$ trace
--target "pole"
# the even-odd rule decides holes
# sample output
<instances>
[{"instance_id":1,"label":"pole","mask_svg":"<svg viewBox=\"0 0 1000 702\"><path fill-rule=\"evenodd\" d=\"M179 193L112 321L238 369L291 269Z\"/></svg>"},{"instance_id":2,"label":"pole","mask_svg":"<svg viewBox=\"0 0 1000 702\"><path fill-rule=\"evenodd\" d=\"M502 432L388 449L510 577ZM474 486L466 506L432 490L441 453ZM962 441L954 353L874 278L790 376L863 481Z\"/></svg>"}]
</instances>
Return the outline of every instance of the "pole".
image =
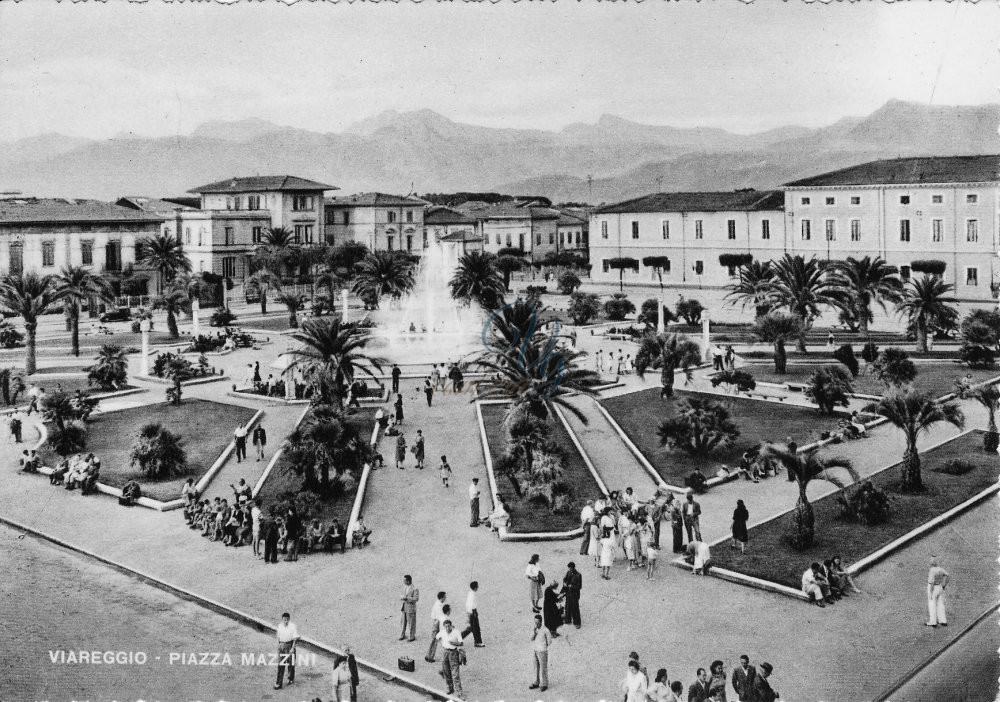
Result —
<instances>
[{"instance_id":1,"label":"pole","mask_svg":"<svg viewBox=\"0 0 1000 702\"><path fill-rule=\"evenodd\" d=\"M144 376L149 376L149 363L148 359L149 351L149 334L151 323L148 319L140 320L141 341L140 374Z\"/></svg>"},{"instance_id":2,"label":"pole","mask_svg":"<svg viewBox=\"0 0 1000 702\"><path fill-rule=\"evenodd\" d=\"M200 300L196 298L192 302L192 337L197 337L199 334Z\"/></svg>"},{"instance_id":3,"label":"pole","mask_svg":"<svg viewBox=\"0 0 1000 702\"><path fill-rule=\"evenodd\" d=\"M346 323L349 321L348 306L348 290L344 287L341 292L342 304L342 323Z\"/></svg>"},{"instance_id":4,"label":"pole","mask_svg":"<svg viewBox=\"0 0 1000 702\"><path fill-rule=\"evenodd\" d=\"M658 297L657 316L657 333L660 334L664 333L664 302L662 294Z\"/></svg>"},{"instance_id":5,"label":"pole","mask_svg":"<svg viewBox=\"0 0 1000 702\"><path fill-rule=\"evenodd\" d=\"M703 356L704 360L707 361L711 359L710 330L710 321L707 312L702 312L702 334Z\"/></svg>"}]
</instances>

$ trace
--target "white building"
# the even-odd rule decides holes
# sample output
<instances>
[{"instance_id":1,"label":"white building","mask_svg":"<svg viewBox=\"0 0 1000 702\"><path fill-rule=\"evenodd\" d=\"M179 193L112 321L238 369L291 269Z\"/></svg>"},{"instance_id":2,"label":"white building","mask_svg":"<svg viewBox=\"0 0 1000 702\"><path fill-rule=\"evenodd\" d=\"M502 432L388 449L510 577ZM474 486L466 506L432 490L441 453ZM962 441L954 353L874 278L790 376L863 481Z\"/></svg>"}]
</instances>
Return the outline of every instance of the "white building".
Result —
<instances>
[{"instance_id":1,"label":"white building","mask_svg":"<svg viewBox=\"0 0 1000 702\"><path fill-rule=\"evenodd\" d=\"M334 197L325 199L325 228L327 241L335 246L350 241L363 243L371 250L399 250L417 253L424 247L424 224L423 220L425 201L416 198L373 192L341 197Z\"/></svg>"}]
</instances>

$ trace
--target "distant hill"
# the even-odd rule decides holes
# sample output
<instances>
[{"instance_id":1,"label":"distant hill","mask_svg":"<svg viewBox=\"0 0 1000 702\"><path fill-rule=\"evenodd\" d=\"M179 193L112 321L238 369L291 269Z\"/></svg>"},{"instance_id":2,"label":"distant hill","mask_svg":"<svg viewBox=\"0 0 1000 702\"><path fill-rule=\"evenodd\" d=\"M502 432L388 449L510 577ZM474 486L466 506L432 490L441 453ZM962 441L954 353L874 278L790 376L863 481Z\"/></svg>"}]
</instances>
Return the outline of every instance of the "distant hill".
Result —
<instances>
[{"instance_id":1,"label":"distant hill","mask_svg":"<svg viewBox=\"0 0 1000 702\"><path fill-rule=\"evenodd\" d=\"M592 124L571 124L559 131L490 128L456 122L430 110L401 113L390 111L356 123L340 133L322 133L273 124L259 118L202 124L189 135L166 138L146 138L130 135L97 141L49 134L0 145L0 190L19 190L26 194L114 199L123 194L176 195L198 185L235 175L290 173L338 185L343 191L424 192L485 191L540 194L557 201L609 202L658 190L726 189L746 186L763 188L867 160L905 155L1000 153L1000 105L935 107L892 100L869 116L844 118L824 128L783 127L747 136L713 128L679 128L636 123L606 114Z\"/></svg>"}]
</instances>

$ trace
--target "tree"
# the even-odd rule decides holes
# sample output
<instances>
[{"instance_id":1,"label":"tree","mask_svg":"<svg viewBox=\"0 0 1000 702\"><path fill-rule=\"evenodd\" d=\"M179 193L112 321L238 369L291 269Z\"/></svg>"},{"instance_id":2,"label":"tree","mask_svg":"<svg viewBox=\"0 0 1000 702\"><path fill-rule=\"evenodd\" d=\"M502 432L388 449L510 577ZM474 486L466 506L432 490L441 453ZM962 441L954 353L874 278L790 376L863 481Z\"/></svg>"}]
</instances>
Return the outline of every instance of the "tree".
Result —
<instances>
[{"instance_id":1,"label":"tree","mask_svg":"<svg viewBox=\"0 0 1000 702\"><path fill-rule=\"evenodd\" d=\"M284 269L289 277L294 276L294 272L298 265L301 248L295 241L294 232L284 227L271 227L263 233L261 244L254 253L254 267L258 269L265 268L280 276Z\"/></svg>"},{"instance_id":2,"label":"tree","mask_svg":"<svg viewBox=\"0 0 1000 702\"><path fill-rule=\"evenodd\" d=\"M189 360L178 354L169 354L162 367L162 376L173 383L166 391L167 400L176 406L181 404L182 396L182 386L184 382L194 377L194 367Z\"/></svg>"},{"instance_id":3,"label":"tree","mask_svg":"<svg viewBox=\"0 0 1000 702\"><path fill-rule=\"evenodd\" d=\"M96 407L98 401L87 398L80 400L61 390L47 396L42 413L44 421L54 425L49 437L49 443L58 454L63 456L83 450L86 444L86 429L83 423Z\"/></svg>"},{"instance_id":4,"label":"tree","mask_svg":"<svg viewBox=\"0 0 1000 702\"><path fill-rule=\"evenodd\" d=\"M853 393L853 387L847 373L841 367L830 366L818 369L811 374L805 390L805 396L816 404L821 413L831 415L835 413L837 406L847 407L849 403L849 395Z\"/></svg>"},{"instance_id":5,"label":"tree","mask_svg":"<svg viewBox=\"0 0 1000 702\"><path fill-rule=\"evenodd\" d=\"M785 347L787 340L800 336L802 323L799 318L792 315L776 311L772 311L763 317L757 318L752 328L752 334L762 341L773 344L775 372L781 374L786 373L787 361L787 353Z\"/></svg>"},{"instance_id":6,"label":"tree","mask_svg":"<svg viewBox=\"0 0 1000 702\"><path fill-rule=\"evenodd\" d=\"M995 359L995 352L1000 342L1000 313L978 309L969 313L962 321L960 329L961 346L960 353L961 360L971 367L980 368L992 367Z\"/></svg>"},{"instance_id":7,"label":"tree","mask_svg":"<svg viewBox=\"0 0 1000 702\"><path fill-rule=\"evenodd\" d=\"M126 384L128 372L128 361L125 351L121 346L113 344L106 344L101 346L95 359L95 364L85 369L88 373L88 385L95 385L101 389L107 391L119 389Z\"/></svg>"},{"instance_id":8,"label":"tree","mask_svg":"<svg viewBox=\"0 0 1000 702\"><path fill-rule=\"evenodd\" d=\"M297 312L303 305L302 299L299 295L289 291L281 293L276 299L277 302L286 306L289 315L288 322L290 328L298 328Z\"/></svg>"},{"instance_id":9,"label":"tree","mask_svg":"<svg viewBox=\"0 0 1000 702\"><path fill-rule=\"evenodd\" d=\"M560 275L557 282L558 289L562 294L570 295L576 291L580 286L582 281L576 273L570 270L566 270Z\"/></svg>"},{"instance_id":10,"label":"tree","mask_svg":"<svg viewBox=\"0 0 1000 702\"><path fill-rule=\"evenodd\" d=\"M857 378L860 371L860 366L854 351L852 345L848 344L844 344L837 348L833 354L833 358L845 366L851 374L851 378Z\"/></svg>"},{"instance_id":11,"label":"tree","mask_svg":"<svg viewBox=\"0 0 1000 702\"><path fill-rule=\"evenodd\" d=\"M912 382L917 377L917 368L902 349L891 347L887 347L878 357L873 364L872 369L877 378L888 386L894 386L898 387Z\"/></svg>"},{"instance_id":12,"label":"tree","mask_svg":"<svg viewBox=\"0 0 1000 702\"><path fill-rule=\"evenodd\" d=\"M928 395L911 388L893 390L877 402L866 407L865 411L883 416L892 424L904 432L906 443L902 466L902 490L907 491L919 491L923 489L920 458L917 449L917 440L920 434L927 432L937 423L946 422L960 429L964 427L964 414L957 403L936 401Z\"/></svg>"},{"instance_id":13,"label":"tree","mask_svg":"<svg viewBox=\"0 0 1000 702\"><path fill-rule=\"evenodd\" d=\"M484 339L487 350L504 353L507 349L514 348L528 340L545 336L544 328L546 323L538 324L538 314L541 310L530 301L520 299L497 310L490 318Z\"/></svg>"},{"instance_id":14,"label":"tree","mask_svg":"<svg viewBox=\"0 0 1000 702\"><path fill-rule=\"evenodd\" d=\"M823 307L831 306L840 309L846 306L847 295L837 275L831 275L831 267L829 263L818 259L814 256L807 260L801 255L785 254L783 258L771 263L774 276L769 286L770 297L775 307L786 308L790 314L798 318L801 323L797 341L798 352L806 352L805 334L816 318L820 316Z\"/></svg>"},{"instance_id":15,"label":"tree","mask_svg":"<svg viewBox=\"0 0 1000 702\"><path fill-rule=\"evenodd\" d=\"M903 286L896 267L888 265L881 257L866 256L860 259L849 257L844 261L833 264L841 286L846 290L846 311L856 320L861 334L867 337L869 333L869 323L873 320L872 304L876 303L885 311L887 303L897 304L902 298Z\"/></svg>"},{"instance_id":16,"label":"tree","mask_svg":"<svg viewBox=\"0 0 1000 702\"><path fill-rule=\"evenodd\" d=\"M80 316L82 304L86 301L111 302L114 298L112 289L110 284L104 277L96 275L82 266L67 265L53 281L61 297L71 331L71 344L73 356L80 356L79 338Z\"/></svg>"},{"instance_id":17,"label":"tree","mask_svg":"<svg viewBox=\"0 0 1000 702\"><path fill-rule=\"evenodd\" d=\"M923 259L911 261L911 270L916 273L923 273L935 276L942 276L946 270L947 264L945 261L936 259Z\"/></svg>"},{"instance_id":18,"label":"tree","mask_svg":"<svg viewBox=\"0 0 1000 702\"><path fill-rule=\"evenodd\" d=\"M314 388L314 402L333 405L337 410L341 409L349 387L360 374L376 379L375 370L380 372L386 360L365 354L365 349L370 337L354 323L343 323L340 317L306 319L299 331L292 334L292 338L302 346L291 352L295 365L301 367Z\"/></svg>"},{"instance_id":19,"label":"tree","mask_svg":"<svg viewBox=\"0 0 1000 702\"><path fill-rule=\"evenodd\" d=\"M657 276L662 296L663 286L663 280L662 276L664 271L669 271L671 263L670 258L666 256L649 256L642 259L643 266L653 268Z\"/></svg>"},{"instance_id":20,"label":"tree","mask_svg":"<svg viewBox=\"0 0 1000 702\"><path fill-rule=\"evenodd\" d=\"M728 444L738 438L740 433L728 410L721 404L713 401L699 398L691 398L680 403L677 415L661 421L657 429L657 434L660 445L681 450L693 456L705 457L716 449Z\"/></svg>"},{"instance_id":21,"label":"tree","mask_svg":"<svg viewBox=\"0 0 1000 702\"><path fill-rule=\"evenodd\" d=\"M452 297L466 305L476 302L483 310L496 310L503 306L506 287L496 265L496 259L492 254L482 251L472 251L460 257L458 264L450 283Z\"/></svg>"},{"instance_id":22,"label":"tree","mask_svg":"<svg viewBox=\"0 0 1000 702\"><path fill-rule=\"evenodd\" d=\"M606 300L603 306L606 317L612 321L620 321L624 320L626 316L635 312L637 307L622 293L618 293L613 295L610 299Z\"/></svg>"},{"instance_id":23,"label":"tree","mask_svg":"<svg viewBox=\"0 0 1000 702\"><path fill-rule=\"evenodd\" d=\"M570 301L567 311L575 325L582 325L586 324L597 316L600 310L600 304L599 297L595 294L579 292L573 292L570 296Z\"/></svg>"},{"instance_id":24,"label":"tree","mask_svg":"<svg viewBox=\"0 0 1000 702\"><path fill-rule=\"evenodd\" d=\"M739 280L730 286L730 291L725 297L732 304L740 303L743 309L749 306L753 306L755 310L755 317L761 317L767 314L772 308L772 283L775 276L769 261L753 261L739 268Z\"/></svg>"},{"instance_id":25,"label":"tree","mask_svg":"<svg viewBox=\"0 0 1000 702\"><path fill-rule=\"evenodd\" d=\"M168 333L170 337L175 339L179 337L179 331L177 321L177 315L183 313L190 302L190 298L183 286L177 284L175 280L165 289L163 293L154 300L153 307L166 311Z\"/></svg>"},{"instance_id":26,"label":"tree","mask_svg":"<svg viewBox=\"0 0 1000 702\"><path fill-rule=\"evenodd\" d=\"M402 252L390 251L377 251L368 253L355 267L355 275L352 291L369 305L377 309L382 296L388 296L397 299L411 290L415 283L413 265Z\"/></svg>"},{"instance_id":27,"label":"tree","mask_svg":"<svg viewBox=\"0 0 1000 702\"><path fill-rule=\"evenodd\" d=\"M826 481L841 489L846 488L848 484L833 471L845 471L854 483L862 479L848 459L836 457L825 458L818 455L818 449L800 453L793 453L773 444L766 444L760 453L763 458L774 461L782 465L797 482L799 493L793 516L793 531L789 539L794 548L804 550L810 547L815 539L815 514L807 495L808 485L815 480Z\"/></svg>"},{"instance_id":28,"label":"tree","mask_svg":"<svg viewBox=\"0 0 1000 702\"><path fill-rule=\"evenodd\" d=\"M728 370L728 369L712 375L710 380L712 387L717 387L720 385L727 385L732 390L739 392L747 392L756 389L756 382L753 376L750 372L743 370Z\"/></svg>"},{"instance_id":29,"label":"tree","mask_svg":"<svg viewBox=\"0 0 1000 702\"><path fill-rule=\"evenodd\" d=\"M285 448L291 469L303 477L303 490L314 490L324 497L332 497L334 492L334 482L331 478L331 470L339 479L347 472L357 475L370 453L368 443L353 426L346 422L342 411L328 405L320 405L313 408L301 424L285 441Z\"/></svg>"},{"instance_id":30,"label":"tree","mask_svg":"<svg viewBox=\"0 0 1000 702\"><path fill-rule=\"evenodd\" d=\"M260 308L262 316L267 314L267 297L273 291L281 291L281 282L280 277L271 270L267 268L260 268L247 278L245 286L245 290L248 295L255 295L259 297Z\"/></svg>"},{"instance_id":31,"label":"tree","mask_svg":"<svg viewBox=\"0 0 1000 702\"><path fill-rule=\"evenodd\" d=\"M915 331L917 351L925 354L928 350L928 334L933 332L937 327L946 327L954 323L957 317L957 311L954 306L958 301L948 294L954 290L954 286L945 282L937 275L925 274L920 278L908 281L901 300L897 305L898 312L906 318Z\"/></svg>"},{"instance_id":32,"label":"tree","mask_svg":"<svg viewBox=\"0 0 1000 702\"><path fill-rule=\"evenodd\" d=\"M181 437L158 423L148 423L141 428L131 451L130 465L144 475L152 479L161 479L184 474L187 469L187 457Z\"/></svg>"},{"instance_id":33,"label":"tree","mask_svg":"<svg viewBox=\"0 0 1000 702\"><path fill-rule=\"evenodd\" d=\"M501 272L503 276L504 291L509 291L510 287L510 278L512 273L523 269L526 264L523 258L516 255L502 254L497 256L494 262L497 270Z\"/></svg>"},{"instance_id":34,"label":"tree","mask_svg":"<svg viewBox=\"0 0 1000 702\"><path fill-rule=\"evenodd\" d=\"M673 392L675 373L678 369L682 370L688 383L692 378L691 369L701 364L702 356L699 346L685 336L675 333L656 335L647 335L642 338L635 359L636 373L641 379L649 369L659 369L661 373L661 396L671 397Z\"/></svg>"},{"instance_id":35,"label":"tree","mask_svg":"<svg viewBox=\"0 0 1000 702\"><path fill-rule=\"evenodd\" d=\"M623 292L623 278L624 270L627 269L638 271L639 267L639 260L629 257L617 257L609 259L605 262L610 269L619 271L620 283L620 292Z\"/></svg>"},{"instance_id":36,"label":"tree","mask_svg":"<svg viewBox=\"0 0 1000 702\"><path fill-rule=\"evenodd\" d=\"M642 303L637 321L644 324L648 328L656 328L659 322L658 311L660 304L660 300L653 298L649 298ZM676 319L673 313L664 304L662 310L664 325Z\"/></svg>"},{"instance_id":37,"label":"tree","mask_svg":"<svg viewBox=\"0 0 1000 702\"><path fill-rule=\"evenodd\" d=\"M676 306L676 312L678 317L683 318L686 324L691 325L696 325L701 323L701 317L705 308L701 302L695 299L681 299Z\"/></svg>"},{"instance_id":38,"label":"tree","mask_svg":"<svg viewBox=\"0 0 1000 702\"><path fill-rule=\"evenodd\" d=\"M988 419L986 434L984 436L984 450L990 453L995 453L1000 445L1000 435L997 427L996 416L1000 403L1000 388L995 384L988 384L975 387L969 387L961 384L956 390L959 397L976 401L987 411Z\"/></svg>"},{"instance_id":39,"label":"tree","mask_svg":"<svg viewBox=\"0 0 1000 702\"><path fill-rule=\"evenodd\" d=\"M23 318L27 340L25 370L26 376L36 373L36 334L39 317L62 299L54 278L50 275L41 276L34 272L29 272L18 275L7 275L0 283L0 309Z\"/></svg>"},{"instance_id":40,"label":"tree","mask_svg":"<svg viewBox=\"0 0 1000 702\"><path fill-rule=\"evenodd\" d=\"M159 294L163 294L164 288L179 273L192 271L192 263L184 251L183 246L176 237L165 234L161 234L141 240L141 261L158 273L157 290Z\"/></svg>"}]
</instances>

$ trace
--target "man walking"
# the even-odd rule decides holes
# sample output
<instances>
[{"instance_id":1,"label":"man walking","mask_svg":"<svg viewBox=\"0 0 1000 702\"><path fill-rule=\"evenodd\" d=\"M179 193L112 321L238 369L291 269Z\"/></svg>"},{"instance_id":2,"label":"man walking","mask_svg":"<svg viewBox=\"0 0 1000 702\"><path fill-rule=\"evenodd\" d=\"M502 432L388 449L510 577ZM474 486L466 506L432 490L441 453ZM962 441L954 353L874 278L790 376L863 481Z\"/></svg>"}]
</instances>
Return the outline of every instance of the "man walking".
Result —
<instances>
[{"instance_id":1,"label":"man walking","mask_svg":"<svg viewBox=\"0 0 1000 702\"><path fill-rule=\"evenodd\" d=\"M454 627L450 619L445 619L442 623L442 630L437 634L443 649L442 669L440 673L448 685L448 694L454 694L460 698L464 697L461 683L460 672L461 658L460 649L463 645L462 637Z\"/></svg>"},{"instance_id":2,"label":"man walking","mask_svg":"<svg viewBox=\"0 0 1000 702\"><path fill-rule=\"evenodd\" d=\"M234 432L235 452L237 463L239 463L246 458L246 446L247 430L245 426L239 425Z\"/></svg>"},{"instance_id":3,"label":"man walking","mask_svg":"<svg viewBox=\"0 0 1000 702\"><path fill-rule=\"evenodd\" d=\"M281 614L281 622L276 626L278 645L278 666L276 682L274 686L275 690L281 689L283 685L284 673L287 665L288 671L288 685L293 685L295 673L295 648L299 636L296 625L290 622L290 616L288 612Z\"/></svg>"},{"instance_id":4,"label":"man walking","mask_svg":"<svg viewBox=\"0 0 1000 702\"><path fill-rule=\"evenodd\" d=\"M434 388L432 384L431 379L429 377L424 380L424 386L423 390L426 398L427 406L430 408L432 405L432 401L434 393Z\"/></svg>"},{"instance_id":5,"label":"man walking","mask_svg":"<svg viewBox=\"0 0 1000 702\"><path fill-rule=\"evenodd\" d=\"M391 390L392 394L399 394L399 384L401 373L401 371L398 365L394 363L391 370L392 384L392 388Z\"/></svg>"},{"instance_id":6,"label":"man walking","mask_svg":"<svg viewBox=\"0 0 1000 702\"><path fill-rule=\"evenodd\" d=\"M478 527L480 522L480 502L481 490L479 486L479 478L474 477L469 488L470 510L470 527Z\"/></svg>"},{"instance_id":7,"label":"man walking","mask_svg":"<svg viewBox=\"0 0 1000 702\"><path fill-rule=\"evenodd\" d=\"M578 555L586 556L589 552L590 532L591 525L596 518L593 500L588 500L586 504L582 509L580 515L581 527L583 531L583 537Z\"/></svg>"},{"instance_id":8,"label":"man walking","mask_svg":"<svg viewBox=\"0 0 1000 702\"><path fill-rule=\"evenodd\" d=\"M475 647L486 647L482 640L478 612L478 593L479 585L477 581L471 581L466 601L466 612L468 619L468 626L461 633L463 640L469 633L473 633L474 643Z\"/></svg>"},{"instance_id":9,"label":"man walking","mask_svg":"<svg viewBox=\"0 0 1000 702\"><path fill-rule=\"evenodd\" d=\"M767 662L762 662L760 673L756 676L754 682L752 699L756 702L775 702L779 697L778 693L772 689L768 679L773 671L773 666Z\"/></svg>"},{"instance_id":10,"label":"man walking","mask_svg":"<svg viewBox=\"0 0 1000 702\"><path fill-rule=\"evenodd\" d=\"M739 702L751 702L753 699L753 689L757 672L754 666L750 665L750 658L745 654L740 656L740 663L733 671L731 677L731 683L738 696Z\"/></svg>"},{"instance_id":11,"label":"man walking","mask_svg":"<svg viewBox=\"0 0 1000 702\"><path fill-rule=\"evenodd\" d=\"M543 619L541 615L536 614L534 618L534 628L530 639L532 646L535 679L528 689L538 689L543 692L548 689L548 672L547 668L548 656L548 650L551 645L552 637L549 629L542 625Z\"/></svg>"},{"instance_id":12,"label":"man walking","mask_svg":"<svg viewBox=\"0 0 1000 702\"><path fill-rule=\"evenodd\" d=\"M407 638L407 628L409 628L409 636L408 640L412 642L416 640L415 634L416 628L416 604L419 599L419 590L413 586L411 576L407 574L403 577L404 583L404 591L401 597L402 604L401 608L402 616L402 631L399 640L403 640Z\"/></svg>"},{"instance_id":13,"label":"man walking","mask_svg":"<svg viewBox=\"0 0 1000 702\"><path fill-rule=\"evenodd\" d=\"M437 636L441 628L441 623L445 617L443 611L446 600L446 591L441 591L437 593L437 598L432 606L431 615L431 638L428 650L425 656L425 661L430 663L434 662L438 643Z\"/></svg>"},{"instance_id":14,"label":"man walking","mask_svg":"<svg viewBox=\"0 0 1000 702\"><path fill-rule=\"evenodd\" d=\"M582 589L582 574L577 570L574 562L569 562L567 566L567 571L563 579L563 590L565 605L565 613L564 618L566 624L573 624L577 629L581 628L581 618L579 602Z\"/></svg>"},{"instance_id":15,"label":"man walking","mask_svg":"<svg viewBox=\"0 0 1000 702\"><path fill-rule=\"evenodd\" d=\"M689 489L686 496L686 501L683 507L683 519L688 541L701 541L702 537L700 531L700 517L701 511L700 504L694 500L693 492Z\"/></svg>"},{"instance_id":16,"label":"man walking","mask_svg":"<svg viewBox=\"0 0 1000 702\"><path fill-rule=\"evenodd\" d=\"M424 468L425 452L425 440L421 430L417 430L417 434L415 440L412 450L414 454L417 468L422 470Z\"/></svg>"},{"instance_id":17,"label":"man walking","mask_svg":"<svg viewBox=\"0 0 1000 702\"><path fill-rule=\"evenodd\" d=\"M258 423L255 427L252 434L252 443L256 451L256 460L259 461L263 460L267 437L266 436L266 432L262 424Z\"/></svg>"},{"instance_id":18,"label":"man walking","mask_svg":"<svg viewBox=\"0 0 1000 702\"><path fill-rule=\"evenodd\" d=\"M944 591L948 584L950 577L947 571L938 566L936 556L931 556L927 582L927 602L929 618L925 625L934 627L938 625L947 626L946 612Z\"/></svg>"}]
</instances>

